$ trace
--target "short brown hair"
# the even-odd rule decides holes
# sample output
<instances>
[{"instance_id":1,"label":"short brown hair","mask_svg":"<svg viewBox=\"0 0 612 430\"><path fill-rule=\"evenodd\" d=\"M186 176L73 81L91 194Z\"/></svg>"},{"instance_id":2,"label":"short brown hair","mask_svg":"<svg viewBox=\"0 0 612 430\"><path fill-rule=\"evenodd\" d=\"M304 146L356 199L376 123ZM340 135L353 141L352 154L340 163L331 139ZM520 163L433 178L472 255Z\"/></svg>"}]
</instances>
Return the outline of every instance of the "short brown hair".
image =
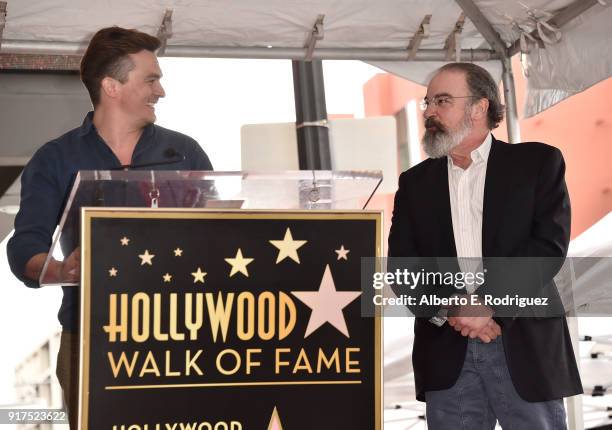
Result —
<instances>
[{"instance_id":1,"label":"short brown hair","mask_svg":"<svg viewBox=\"0 0 612 430\"><path fill-rule=\"evenodd\" d=\"M505 107L501 102L498 86L495 81L487 70L473 63L461 62L449 63L441 67L437 72L446 71L461 71L465 73L468 88L472 95L479 99L484 98L489 101L489 105L487 113L487 123L490 130L498 127L499 123L503 120Z\"/></svg>"},{"instance_id":2,"label":"short brown hair","mask_svg":"<svg viewBox=\"0 0 612 430\"><path fill-rule=\"evenodd\" d=\"M154 52L159 48L161 43L158 38L136 30L112 26L114 27L103 28L94 34L82 59L80 67L81 79L88 91L94 107L98 105L100 98L100 89L101 81L106 77L111 77L123 83L127 80L128 73L133 69L134 65L129 56L144 50Z\"/></svg>"}]
</instances>

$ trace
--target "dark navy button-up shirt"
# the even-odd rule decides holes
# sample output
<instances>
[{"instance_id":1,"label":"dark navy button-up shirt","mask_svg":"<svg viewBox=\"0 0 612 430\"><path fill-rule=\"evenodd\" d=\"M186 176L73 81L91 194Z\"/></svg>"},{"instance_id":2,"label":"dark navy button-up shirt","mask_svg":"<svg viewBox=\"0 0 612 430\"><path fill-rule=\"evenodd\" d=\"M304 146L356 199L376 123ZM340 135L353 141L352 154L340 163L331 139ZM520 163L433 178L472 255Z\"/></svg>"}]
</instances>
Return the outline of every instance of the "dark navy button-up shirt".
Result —
<instances>
[{"instance_id":1,"label":"dark navy button-up shirt","mask_svg":"<svg viewBox=\"0 0 612 430\"><path fill-rule=\"evenodd\" d=\"M29 287L39 287L38 282L24 277L26 263L36 254L49 252L53 234L62 214L72 185L79 170L104 170L121 168L121 163L109 147L99 135L92 121L94 112L89 112L85 118L82 125L47 143L40 148L25 167L21 179L21 197L20 208L15 220L15 231L7 245L8 260L13 273ZM177 162L148 168L156 170L212 170L212 166L206 154L195 140L183 134L156 125L152 124L145 127L132 155L131 165L140 165L168 160L170 154L178 155ZM63 287L64 295L59 313L59 320L65 330L78 331L79 287Z\"/></svg>"}]
</instances>

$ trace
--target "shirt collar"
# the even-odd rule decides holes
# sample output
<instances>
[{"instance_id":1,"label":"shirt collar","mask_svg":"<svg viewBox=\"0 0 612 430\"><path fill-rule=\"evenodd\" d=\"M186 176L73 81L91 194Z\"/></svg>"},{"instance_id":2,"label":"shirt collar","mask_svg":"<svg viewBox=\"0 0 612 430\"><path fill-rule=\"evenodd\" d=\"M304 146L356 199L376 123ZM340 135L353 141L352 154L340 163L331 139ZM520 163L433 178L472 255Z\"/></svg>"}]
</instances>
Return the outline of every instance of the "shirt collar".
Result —
<instances>
[{"instance_id":1,"label":"shirt collar","mask_svg":"<svg viewBox=\"0 0 612 430\"><path fill-rule=\"evenodd\" d=\"M472 160L477 163L483 162L487 162L492 142L492 136L490 132L489 132L486 137L482 144L471 153Z\"/></svg>"},{"instance_id":2,"label":"shirt collar","mask_svg":"<svg viewBox=\"0 0 612 430\"><path fill-rule=\"evenodd\" d=\"M91 111L87 113L79 130L79 136L82 137L87 135L88 134L95 128L93 124L93 111Z\"/></svg>"},{"instance_id":3,"label":"shirt collar","mask_svg":"<svg viewBox=\"0 0 612 430\"><path fill-rule=\"evenodd\" d=\"M93 119L94 111L91 111L87 113L79 130L79 136L82 137L87 135L96 129L93 123ZM148 124L143 130L142 136L146 139L148 139L153 136L154 132L154 128L153 124Z\"/></svg>"},{"instance_id":4,"label":"shirt collar","mask_svg":"<svg viewBox=\"0 0 612 430\"><path fill-rule=\"evenodd\" d=\"M490 131L485 138L482 144L480 145L470 153L470 156L474 165L476 165L487 161L490 151L492 143L492 136ZM455 166L450 156L447 156L447 159L449 167L457 169L461 169L459 166Z\"/></svg>"}]
</instances>

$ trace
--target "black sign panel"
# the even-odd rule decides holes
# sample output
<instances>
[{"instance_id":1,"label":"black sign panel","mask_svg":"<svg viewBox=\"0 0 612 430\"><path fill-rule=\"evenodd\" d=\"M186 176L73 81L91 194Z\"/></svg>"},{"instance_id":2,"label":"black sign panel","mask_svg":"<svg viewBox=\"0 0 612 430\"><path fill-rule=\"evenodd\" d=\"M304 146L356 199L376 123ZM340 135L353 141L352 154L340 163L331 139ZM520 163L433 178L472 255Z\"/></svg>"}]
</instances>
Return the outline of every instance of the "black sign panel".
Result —
<instances>
[{"instance_id":1,"label":"black sign panel","mask_svg":"<svg viewBox=\"0 0 612 430\"><path fill-rule=\"evenodd\" d=\"M381 428L381 344L380 319L360 317L360 258L380 255L381 213L365 212L256 212L234 211L88 210L83 211L82 296L81 405L80 423L83 429L141 430L362 429Z\"/></svg>"}]
</instances>

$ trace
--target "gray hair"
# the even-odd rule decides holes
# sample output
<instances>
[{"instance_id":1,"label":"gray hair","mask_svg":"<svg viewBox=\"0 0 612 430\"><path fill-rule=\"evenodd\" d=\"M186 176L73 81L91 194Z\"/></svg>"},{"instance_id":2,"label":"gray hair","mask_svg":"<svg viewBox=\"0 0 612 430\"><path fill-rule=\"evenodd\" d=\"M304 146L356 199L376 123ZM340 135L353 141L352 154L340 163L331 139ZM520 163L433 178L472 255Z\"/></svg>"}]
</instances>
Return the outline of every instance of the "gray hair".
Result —
<instances>
[{"instance_id":1,"label":"gray hair","mask_svg":"<svg viewBox=\"0 0 612 430\"><path fill-rule=\"evenodd\" d=\"M472 95L480 99L481 98L487 99L489 103L487 114L487 125L490 130L498 127L499 123L503 120L505 107L501 102L498 86L488 71L481 67L472 63L462 62L457 62L453 63L449 63L441 67L437 72L448 71L460 71L465 73L467 85Z\"/></svg>"}]
</instances>

